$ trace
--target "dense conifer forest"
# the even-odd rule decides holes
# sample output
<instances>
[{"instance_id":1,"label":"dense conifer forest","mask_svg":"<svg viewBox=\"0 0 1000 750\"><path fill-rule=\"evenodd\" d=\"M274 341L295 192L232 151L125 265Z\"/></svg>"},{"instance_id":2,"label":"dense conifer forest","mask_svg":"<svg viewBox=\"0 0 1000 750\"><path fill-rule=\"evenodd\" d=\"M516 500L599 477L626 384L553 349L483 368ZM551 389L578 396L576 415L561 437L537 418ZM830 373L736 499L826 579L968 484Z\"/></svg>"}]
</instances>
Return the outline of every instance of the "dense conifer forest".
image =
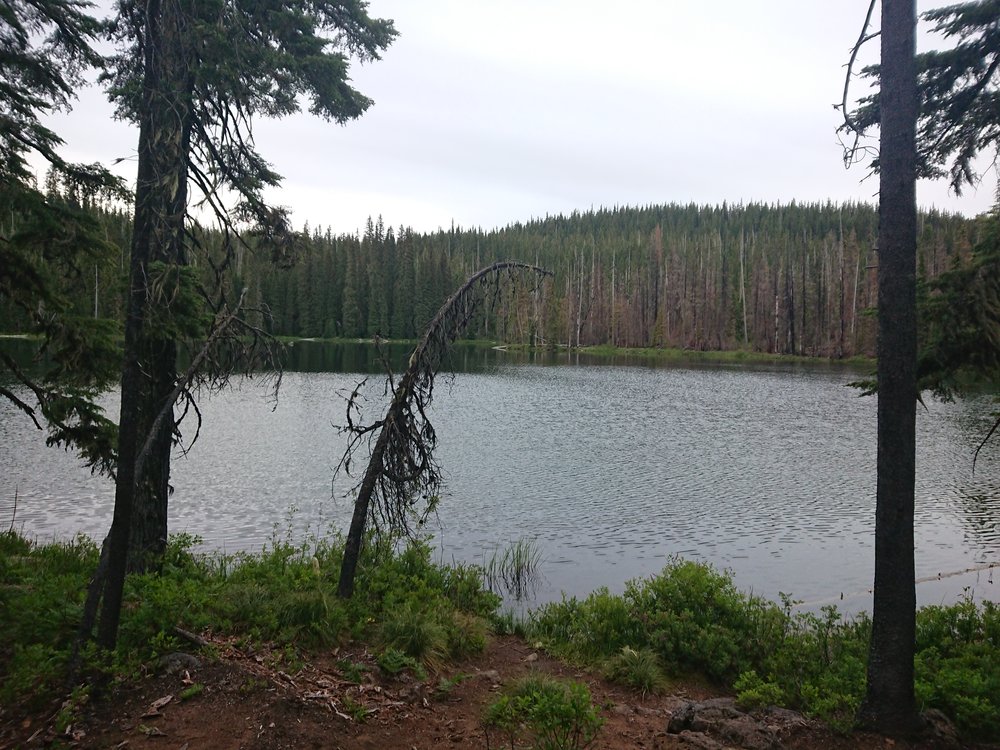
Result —
<instances>
[{"instance_id":1,"label":"dense conifer forest","mask_svg":"<svg viewBox=\"0 0 1000 750\"><path fill-rule=\"evenodd\" d=\"M291 254L285 245L279 257L261 238L238 250L227 276L234 289L248 289L248 306L258 309L256 323L280 336L411 339L417 337L449 294L476 270L497 260L518 259L551 269L555 276L539 288L512 285L500 291L469 329L470 337L541 346L669 347L702 350L746 350L834 358L874 354L875 269L878 262L876 209L867 204L669 205L604 209L540 219L488 231L455 227L428 234L370 219L363 235L350 235L306 227ZM118 254L90 267L78 267L67 279L78 314L121 319L131 215L125 209L93 206ZM919 216L919 275L926 280L963 263L976 239L976 221L931 210ZM206 270L223 257L223 233L197 229L191 238L191 263ZM0 329L10 332L21 328L18 312L0 302ZM58 185L48 185L50 199L74 202L77 197L60 193Z\"/></svg>"}]
</instances>

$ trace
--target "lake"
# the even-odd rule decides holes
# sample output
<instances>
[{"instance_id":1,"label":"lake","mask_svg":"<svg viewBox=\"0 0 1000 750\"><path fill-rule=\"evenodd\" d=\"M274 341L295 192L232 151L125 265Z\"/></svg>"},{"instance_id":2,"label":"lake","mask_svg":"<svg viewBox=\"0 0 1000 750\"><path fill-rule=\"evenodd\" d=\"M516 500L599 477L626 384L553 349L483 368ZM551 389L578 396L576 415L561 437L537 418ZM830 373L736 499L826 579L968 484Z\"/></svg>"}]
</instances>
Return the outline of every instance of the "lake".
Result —
<instances>
[{"instance_id":1,"label":"lake","mask_svg":"<svg viewBox=\"0 0 1000 750\"><path fill-rule=\"evenodd\" d=\"M813 608L832 602L849 612L870 608L875 500L875 401L844 385L864 373L835 365L681 365L567 355L527 355L463 345L449 363L457 372L439 377L430 416L441 440L437 456L446 477L437 518L430 523L435 551L445 561L481 562L515 539L532 538L543 554L537 602L586 593L601 585L619 592L627 579L658 572L670 556L678 555L731 569L738 585L774 599L783 591ZM331 480L346 443L334 426L344 422L344 394L377 365L370 347L296 343L275 405L255 380L201 399L204 422L198 443L172 463L171 531L198 534L210 550L258 550L275 537L295 541L347 527L352 479ZM1000 439L984 448L973 473L973 452L991 424L992 401L984 396L954 404L931 402L918 410L917 569L921 604L951 601L968 588L978 598L1000 600L1000 572L985 567L1000 562ZM44 447L44 437L5 402L0 402L0 525L8 527L17 493L16 527L41 540L84 533L99 539L108 531L114 490L109 480L91 476L70 453ZM381 414L383 381L375 375L366 391L372 419Z\"/></svg>"}]
</instances>

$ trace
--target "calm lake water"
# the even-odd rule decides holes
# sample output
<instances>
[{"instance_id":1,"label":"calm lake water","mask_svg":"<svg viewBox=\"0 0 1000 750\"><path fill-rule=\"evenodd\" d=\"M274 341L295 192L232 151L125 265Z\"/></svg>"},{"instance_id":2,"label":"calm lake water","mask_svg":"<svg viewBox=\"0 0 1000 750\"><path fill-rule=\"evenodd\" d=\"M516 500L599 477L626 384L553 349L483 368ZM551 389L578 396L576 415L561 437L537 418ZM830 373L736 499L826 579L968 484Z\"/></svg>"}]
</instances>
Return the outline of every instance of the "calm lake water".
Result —
<instances>
[{"instance_id":1,"label":"calm lake water","mask_svg":"<svg viewBox=\"0 0 1000 750\"><path fill-rule=\"evenodd\" d=\"M535 357L463 347L450 363L459 372L439 379L430 415L437 430L445 485L432 542L443 560L482 561L520 537L535 540L543 555L538 601L588 593L600 585L619 592L627 579L657 572L672 554L731 568L739 585L772 598L782 591L813 606L833 602L850 612L869 607L873 564L876 402L844 386L859 372L832 366L650 366L622 361ZM352 479L331 480L346 443L334 426L344 421L344 397L375 363L370 348L296 344L275 405L254 382L202 398L204 425L193 450L174 459L171 531L198 534L212 550L258 550L276 536L295 540L347 527ZM985 447L973 473L972 454L991 423L992 401L984 397L956 404L929 403L918 414L917 566L919 599L922 604L950 601L969 587L977 598L1000 600L1000 569L951 574L1000 562L1000 440ZM69 453L44 447L44 437L4 401L0 406L0 525L9 526L15 492L18 498L15 525L39 540L84 533L101 539L110 524L114 491L109 481L88 474ZM371 417L380 415L382 381L376 376L369 391Z\"/></svg>"}]
</instances>

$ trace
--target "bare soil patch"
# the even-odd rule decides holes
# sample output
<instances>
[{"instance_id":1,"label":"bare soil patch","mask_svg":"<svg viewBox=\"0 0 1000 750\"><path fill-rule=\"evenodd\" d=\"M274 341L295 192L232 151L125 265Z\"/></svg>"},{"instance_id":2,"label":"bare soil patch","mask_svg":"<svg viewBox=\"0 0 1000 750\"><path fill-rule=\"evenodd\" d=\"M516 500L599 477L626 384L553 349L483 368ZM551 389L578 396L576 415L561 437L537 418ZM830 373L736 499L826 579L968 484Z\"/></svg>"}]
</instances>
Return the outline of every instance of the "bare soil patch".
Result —
<instances>
[{"instance_id":1,"label":"bare soil patch","mask_svg":"<svg viewBox=\"0 0 1000 750\"><path fill-rule=\"evenodd\" d=\"M0 748L59 747L176 750L260 748L388 749L427 750L434 748L503 748L506 740L495 732L488 737L480 720L485 709L504 685L535 670L586 683L605 722L592 748L605 750L679 748L714 750L721 748L921 749L959 746L939 738L908 742L862 733L843 735L791 712L758 712L741 720L736 733L692 717L692 703L704 702L730 710L717 691L692 683L675 683L665 696L642 696L560 662L514 637L495 637L479 656L421 679L408 675L389 677L380 671L371 652L346 648L324 654L292 673L283 670L274 654L247 652L227 641L213 640L219 658L177 665L121 687L84 708L82 720L57 736L50 717L0 714Z\"/></svg>"}]
</instances>

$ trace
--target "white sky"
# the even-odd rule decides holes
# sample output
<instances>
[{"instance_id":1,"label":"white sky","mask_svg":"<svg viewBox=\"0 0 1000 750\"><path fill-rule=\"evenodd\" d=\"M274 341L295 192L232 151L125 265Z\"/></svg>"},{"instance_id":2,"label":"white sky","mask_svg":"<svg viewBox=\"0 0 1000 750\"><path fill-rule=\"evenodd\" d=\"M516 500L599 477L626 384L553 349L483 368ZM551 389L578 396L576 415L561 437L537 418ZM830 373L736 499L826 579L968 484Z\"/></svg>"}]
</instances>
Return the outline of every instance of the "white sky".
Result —
<instances>
[{"instance_id":1,"label":"white sky","mask_svg":"<svg viewBox=\"0 0 1000 750\"><path fill-rule=\"evenodd\" d=\"M394 19L400 36L379 62L351 68L356 87L376 101L365 117L342 127L305 115L256 125L257 147L286 179L273 201L292 208L296 225L329 226L337 233L358 231L370 214L425 232L455 224L488 229L551 214L626 204L874 200L878 183L861 164L845 171L836 135L845 64L866 12L869 0L616 0L370 0L370 14ZM83 91L73 112L52 123L67 142L65 156L81 162L126 157L121 174L134 180L136 131L115 121L97 88ZM992 205L997 175L990 169L980 188L954 197L943 181L918 185L919 205L975 215ZM865 60L877 60L877 40ZM921 11L942 3L918 2Z\"/></svg>"}]
</instances>

